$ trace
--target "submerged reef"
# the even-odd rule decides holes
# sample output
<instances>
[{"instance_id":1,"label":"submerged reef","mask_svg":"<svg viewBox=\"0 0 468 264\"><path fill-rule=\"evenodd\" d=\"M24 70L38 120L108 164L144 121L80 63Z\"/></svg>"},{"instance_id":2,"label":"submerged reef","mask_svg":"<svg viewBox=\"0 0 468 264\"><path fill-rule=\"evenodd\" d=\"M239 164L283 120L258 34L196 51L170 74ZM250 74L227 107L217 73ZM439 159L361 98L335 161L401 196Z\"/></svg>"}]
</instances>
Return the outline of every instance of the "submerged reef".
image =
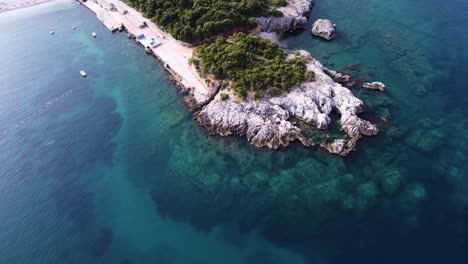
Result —
<instances>
[{"instance_id":1,"label":"submerged reef","mask_svg":"<svg viewBox=\"0 0 468 264\"><path fill-rule=\"evenodd\" d=\"M158 179L153 196L161 213L182 221L188 221L197 226L204 229L217 224L226 223L235 223L242 231L259 230L266 236L280 241L287 240L300 240L311 235L320 233L327 228L333 229L337 219L341 217L360 219L366 218L370 212L387 209L391 206L402 222L418 223L419 207L429 196L424 185L412 179L406 170L399 169L398 163L407 158L393 151L365 164L355 164L361 168L358 172L353 165L338 157L328 155L319 149L310 157L310 150L298 148L294 153L284 152L264 152L255 154L252 149L237 142L221 142L199 132L195 133L185 132L177 139L170 143L173 150L169 158L168 175ZM375 151L365 150L365 156L375 156ZM383 171L382 164L388 164ZM184 148L189 143L192 148Z\"/></svg>"},{"instance_id":2,"label":"submerged reef","mask_svg":"<svg viewBox=\"0 0 468 264\"><path fill-rule=\"evenodd\" d=\"M292 145L290 150L273 152L253 150L246 144L226 138L211 138L198 131L186 132L170 143L174 150L169 157L168 175L158 179L153 189L164 190L164 195L155 191L152 197L163 214L208 229L217 224L234 223L244 230L260 230L262 234L279 243L310 242L328 255L344 261L349 256L378 256L406 248L412 250L411 260L438 254L426 253L427 247L446 243L451 246L447 251L454 258L467 250L465 239L468 229L464 222L468 213L468 190L466 153L468 148L466 109L451 109L444 103L449 93L445 90L438 93L435 80L440 80L441 88L447 89L447 73L435 67L431 60L426 34L398 26L394 32L371 31L360 34L350 34L344 46L321 57L313 54L323 61L325 56L340 55L346 56L362 48L365 52L369 46L376 47L389 69L385 71L384 64L368 66L355 61L355 57L333 64L327 60L327 67L352 69L357 78L368 81L390 76L387 81L393 88L381 94L362 88L362 82L351 92L366 102L366 119L376 123L384 136L373 139L372 144L362 138L363 150L345 159L330 155L319 149L296 148ZM342 138L336 138L335 143L328 143L328 147L347 147ZM339 127L336 116L330 115L329 128ZM352 80L350 75L343 74L337 77L345 84ZM444 63L455 66L457 59L449 56ZM306 134L299 121L290 124L301 128L302 133ZM221 120L216 127L222 129L214 133L224 132ZM230 106L230 98L222 102ZM230 134L240 131L226 129ZM246 116L252 115L246 108ZM215 98L221 109L222 103ZM349 68L345 63L354 63Z\"/></svg>"}]
</instances>

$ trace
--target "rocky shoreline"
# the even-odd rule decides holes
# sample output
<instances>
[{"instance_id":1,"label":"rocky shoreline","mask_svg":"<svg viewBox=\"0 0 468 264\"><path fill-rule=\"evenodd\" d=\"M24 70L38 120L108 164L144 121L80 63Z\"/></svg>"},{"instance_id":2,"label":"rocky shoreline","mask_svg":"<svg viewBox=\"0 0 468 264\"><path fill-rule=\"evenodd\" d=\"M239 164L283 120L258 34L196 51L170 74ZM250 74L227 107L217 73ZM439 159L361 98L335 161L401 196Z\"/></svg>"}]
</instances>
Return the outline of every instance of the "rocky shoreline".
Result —
<instances>
[{"instance_id":1,"label":"rocky shoreline","mask_svg":"<svg viewBox=\"0 0 468 264\"><path fill-rule=\"evenodd\" d=\"M178 45L183 49L190 50L186 45L178 41L173 41L168 45L164 44L160 47L153 49L153 55L158 58L172 76L177 85L189 96L187 101L191 109L195 111L195 119L212 135L229 136L233 135L246 136L249 143L256 147L275 149L288 146L291 142L298 141L307 147L313 146L317 143L332 154L345 156L355 149L356 143L362 136L372 136L377 134L379 130L375 125L366 120L359 118L358 114L364 112L364 103L353 95L351 91L337 82L336 78L340 73L326 69L322 64L305 51L297 51L288 54L289 59L300 57L306 62L307 70L315 72L315 80L311 82L305 82L293 88L288 94L276 97L266 97L254 100L250 98L242 99L237 97L229 89L221 92L229 96L228 100L221 98L218 82L204 78L194 72L200 85L195 87L177 73L180 69L170 67L166 59L160 56L167 53L163 52L160 48L167 48L171 45ZM262 31L286 32L307 26L307 19L316 0L290 0L286 6L278 8L284 16L280 18L256 18ZM345 138L330 140L326 139L322 142L314 142L308 138L293 120L298 120L312 127L322 130L327 129L331 122L330 115L334 111L341 116L339 122L342 130L345 134ZM166 33L159 33L165 35L164 42L172 38ZM114 12L113 16L117 19L121 18ZM125 7L132 12L137 13L129 7ZM207 94L199 91L212 91ZM176 65L187 67L180 64Z\"/></svg>"},{"instance_id":2,"label":"rocky shoreline","mask_svg":"<svg viewBox=\"0 0 468 264\"><path fill-rule=\"evenodd\" d=\"M207 129L211 134L225 136L233 135L246 136L249 143L257 147L266 147L274 149L287 146L292 142L298 140L307 148L316 144L305 136L299 127L290 121L293 117L319 129L327 129L331 121L330 115L332 110L341 115L340 121L341 129L347 134L347 139L338 139L328 143L323 143L320 145L331 153L345 156L355 149L356 142L363 136L372 136L377 134L379 130L375 125L366 120L359 118L358 114L364 111L364 105L362 101L353 95L350 90L335 82L331 77L326 74L325 69L320 62L315 59L307 51L299 51L288 55L292 57L297 55L306 61L307 69L315 72L315 82L305 82L299 85L286 95L256 100L250 99L243 100L237 99L231 91L222 91L228 93L230 98L235 99L222 100L219 94L195 115L201 125Z\"/></svg>"}]
</instances>

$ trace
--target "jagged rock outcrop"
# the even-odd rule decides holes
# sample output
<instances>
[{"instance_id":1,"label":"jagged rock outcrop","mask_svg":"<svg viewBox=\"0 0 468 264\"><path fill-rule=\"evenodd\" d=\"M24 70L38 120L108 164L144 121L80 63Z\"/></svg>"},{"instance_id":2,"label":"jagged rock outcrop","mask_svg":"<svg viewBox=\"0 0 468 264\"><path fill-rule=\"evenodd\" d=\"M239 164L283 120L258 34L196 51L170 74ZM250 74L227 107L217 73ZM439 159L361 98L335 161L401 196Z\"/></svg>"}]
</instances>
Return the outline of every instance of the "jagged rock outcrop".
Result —
<instances>
[{"instance_id":1,"label":"jagged rock outcrop","mask_svg":"<svg viewBox=\"0 0 468 264\"><path fill-rule=\"evenodd\" d=\"M371 83L367 82L363 84L363 88L374 90L379 90L383 92L384 92L385 88L385 85L381 82L373 82Z\"/></svg>"},{"instance_id":2,"label":"jagged rock outcrop","mask_svg":"<svg viewBox=\"0 0 468 264\"><path fill-rule=\"evenodd\" d=\"M336 24L327 19L317 19L312 26L311 33L316 36L320 37L327 40L332 40L335 36Z\"/></svg>"},{"instance_id":3,"label":"jagged rock outcrop","mask_svg":"<svg viewBox=\"0 0 468 264\"><path fill-rule=\"evenodd\" d=\"M325 149L332 154L340 155L341 156L345 156L349 154L350 152L355 150L355 146L357 141L360 137L357 138L353 138L350 140L339 139L335 140L331 143L323 143L322 142L321 147Z\"/></svg>"},{"instance_id":4,"label":"jagged rock outcrop","mask_svg":"<svg viewBox=\"0 0 468 264\"><path fill-rule=\"evenodd\" d=\"M278 10L284 15L281 17L263 17L255 18L262 31L267 32L277 32L282 33L299 29L305 29L307 26L307 18L316 0L288 0L288 4L283 7L279 7Z\"/></svg>"},{"instance_id":5,"label":"jagged rock outcrop","mask_svg":"<svg viewBox=\"0 0 468 264\"><path fill-rule=\"evenodd\" d=\"M248 141L254 146L261 147L277 148L281 146L287 146L291 141L300 140L306 147L314 144L303 135L301 129L291 122L292 117L303 121L320 129L326 129L331 121L329 115L333 110L341 115L340 122L342 129L346 134L348 139L335 142L330 146L324 144L322 145L332 153L342 155L346 155L354 149L356 141L363 135L370 136L378 134L378 128L368 121L361 119L356 115L364 111L364 106L362 101L354 96L349 89L345 88L331 79L324 71L324 67L318 61L314 59L305 51L301 51L296 54L289 54L289 57L300 56L306 61L307 69L315 72L315 82L305 82L292 89L287 95L257 100L249 99L244 100L238 99L231 92L222 91L230 94L228 100L222 101L219 94L196 115L200 124L208 129L211 134L218 134L223 136L232 135L246 135Z\"/></svg>"},{"instance_id":6,"label":"jagged rock outcrop","mask_svg":"<svg viewBox=\"0 0 468 264\"><path fill-rule=\"evenodd\" d=\"M263 17L255 19L260 26L262 31L267 32L276 32L283 33L294 30L299 29L305 29L307 26L307 18L303 17L282 17L278 18L270 17Z\"/></svg>"},{"instance_id":7,"label":"jagged rock outcrop","mask_svg":"<svg viewBox=\"0 0 468 264\"><path fill-rule=\"evenodd\" d=\"M346 83L350 81L352 77L351 75L340 73L342 72L335 71L324 67L323 69L325 73L329 76L335 81L341 83Z\"/></svg>"}]
</instances>

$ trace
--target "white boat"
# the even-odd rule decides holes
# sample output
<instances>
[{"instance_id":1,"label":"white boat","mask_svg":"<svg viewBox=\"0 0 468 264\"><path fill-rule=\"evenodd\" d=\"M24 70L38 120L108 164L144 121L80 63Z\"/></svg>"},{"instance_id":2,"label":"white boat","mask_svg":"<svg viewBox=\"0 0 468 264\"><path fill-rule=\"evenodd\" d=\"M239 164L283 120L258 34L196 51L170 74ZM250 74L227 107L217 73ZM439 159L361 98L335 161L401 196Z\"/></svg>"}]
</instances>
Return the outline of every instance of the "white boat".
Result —
<instances>
[{"instance_id":1,"label":"white boat","mask_svg":"<svg viewBox=\"0 0 468 264\"><path fill-rule=\"evenodd\" d=\"M73 26L72 29L75 30L76 28L76 26Z\"/></svg>"},{"instance_id":2,"label":"white boat","mask_svg":"<svg viewBox=\"0 0 468 264\"><path fill-rule=\"evenodd\" d=\"M49 32L51 36L52 35L54 34L54 30L51 29Z\"/></svg>"},{"instance_id":3,"label":"white boat","mask_svg":"<svg viewBox=\"0 0 468 264\"><path fill-rule=\"evenodd\" d=\"M95 37L96 37L97 34L94 32L92 32L92 36Z\"/></svg>"},{"instance_id":4,"label":"white boat","mask_svg":"<svg viewBox=\"0 0 468 264\"><path fill-rule=\"evenodd\" d=\"M80 74L84 77L86 77L86 72L82 70L81 69Z\"/></svg>"}]
</instances>

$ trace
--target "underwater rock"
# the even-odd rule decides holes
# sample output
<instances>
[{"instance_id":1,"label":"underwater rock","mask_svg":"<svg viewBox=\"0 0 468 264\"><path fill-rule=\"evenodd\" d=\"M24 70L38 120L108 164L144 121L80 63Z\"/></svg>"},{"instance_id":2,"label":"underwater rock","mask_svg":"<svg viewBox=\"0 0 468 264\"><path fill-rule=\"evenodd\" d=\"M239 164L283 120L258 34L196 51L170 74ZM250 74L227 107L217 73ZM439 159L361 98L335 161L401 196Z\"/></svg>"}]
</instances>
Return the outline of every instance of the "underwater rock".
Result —
<instances>
[{"instance_id":1,"label":"underwater rock","mask_svg":"<svg viewBox=\"0 0 468 264\"><path fill-rule=\"evenodd\" d=\"M417 95L422 97L427 95L428 94L428 90L423 86L419 85L418 86L414 88L413 92Z\"/></svg>"},{"instance_id":2,"label":"underwater rock","mask_svg":"<svg viewBox=\"0 0 468 264\"><path fill-rule=\"evenodd\" d=\"M377 185L372 181L368 181L357 186L356 201L356 210L358 210L358 212L362 213L371 208L375 206L378 201L379 190Z\"/></svg>"},{"instance_id":3,"label":"underwater rock","mask_svg":"<svg viewBox=\"0 0 468 264\"><path fill-rule=\"evenodd\" d=\"M401 194L401 198L400 199L404 200L408 205L409 206L413 206L416 204L420 202L428 199L428 194L426 189L422 184L418 183L412 183L407 185L406 185L404 190Z\"/></svg>"},{"instance_id":4,"label":"underwater rock","mask_svg":"<svg viewBox=\"0 0 468 264\"><path fill-rule=\"evenodd\" d=\"M402 130L394 126L391 126L391 127L385 130L385 134L387 137L392 138L400 139L403 135L404 134Z\"/></svg>"},{"instance_id":5,"label":"underwater rock","mask_svg":"<svg viewBox=\"0 0 468 264\"><path fill-rule=\"evenodd\" d=\"M285 152L258 152L236 141L220 144L202 132L184 131L180 137L173 139L173 149L169 157L169 174L158 178L156 184L157 188L165 191L153 198L162 214L181 221L188 221L195 226L202 228L229 223L236 223L238 228L246 233L254 229L269 239L280 241L284 239L302 239L321 232L325 229L333 230L335 220L344 217L351 217L355 220L364 219L369 216L369 210L380 210L394 204L397 218L407 213L411 217L416 214L422 200L426 196L424 187L405 184L403 171L399 169L394 155L387 155L384 149L373 150L370 156L379 158L367 160L364 166L353 175L350 171L356 164L351 168L345 159L325 154L321 150L308 157L311 152L300 148L299 153ZM383 164L390 169L382 171ZM226 170L226 160L230 170Z\"/></svg>"},{"instance_id":6,"label":"underwater rock","mask_svg":"<svg viewBox=\"0 0 468 264\"><path fill-rule=\"evenodd\" d=\"M371 181L360 184L357 188L357 193L361 196L367 198L375 198L379 193L379 192L378 188L374 182Z\"/></svg>"},{"instance_id":7,"label":"underwater rock","mask_svg":"<svg viewBox=\"0 0 468 264\"><path fill-rule=\"evenodd\" d=\"M432 130L428 131L417 131L409 138L407 142L411 145L417 149L422 152L428 152L433 150L441 146L443 142L444 135L441 131L437 130Z\"/></svg>"},{"instance_id":8,"label":"underwater rock","mask_svg":"<svg viewBox=\"0 0 468 264\"><path fill-rule=\"evenodd\" d=\"M331 121L329 115L333 110L341 115L340 122L342 129L350 138L346 148L326 148L330 150L334 149L343 155L354 149L355 144L361 135L371 136L378 134L378 128L368 121L361 119L356 115L364 111L364 105L362 101L354 96L350 90L333 81L324 71L324 67L306 51L300 51L289 56L299 56L305 60L308 70L315 72L315 81L302 83L294 88L286 95L258 100L248 99L239 99L230 91L222 91L229 94L229 99L222 101L219 94L196 114L197 121L212 134L217 134L222 136L237 135L246 136L249 143L257 147L266 147L276 149L282 146L288 146L291 141L299 140L304 146L312 146L314 143L303 135L301 129L289 121L292 118L296 118L319 129L326 129Z\"/></svg>"},{"instance_id":9,"label":"underwater rock","mask_svg":"<svg viewBox=\"0 0 468 264\"><path fill-rule=\"evenodd\" d=\"M359 71L359 67L360 68L358 64L348 64L347 66L346 64L344 68L347 70L349 70L355 72Z\"/></svg>"},{"instance_id":10,"label":"underwater rock","mask_svg":"<svg viewBox=\"0 0 468 264\"><path fill-rule=\"evenodd\" d=\"M338 139L335 140L331 143L323 143L322 142L321 147L325 149L332 154L334 154L342 156L347 156L350 152L355 150L356 142L359 138L354 138L350 140Z\"/></svg>"},{"instance_id":11,"label":"underwater rock","mask_svg":"<svg viewBox=\"0 0 468 264\"><path fill-rule=\"evenodd\" d=\"M445 134L441 127L443 125L438 121L434 121L429 119L425 119L418 123L419 127L410 134L406 140L406 143L418 150L422 152L429 152L441 147L444 142Z\"/></svg>"},{"instance_id":12,"label":"underwater rock","mask_svg":"<svg viewBox=\"0 0 468 264\"><path fill-rule=\"evenodd\" d=\"M395 192L400 186L402 184L403 178L399 170L391 170L386 172L381 176L380 180L380 184L382 189L386 194L391 195L395 193Z\"/></svg>"},{"instance_id":13,"label":"underwater rock","mask_svg":"<svg viewBox=\"0 0 468 264\"><path fill-rule=\"evenodd\" d=\"M262 17L256 18L256 21L259 26L261 31L266 32L276 32L283 33L291 31L298 29L305 29L307 26L307 18L313 6L314 6L315 0L288 0L286 6L280 7L276 9L284 15L281 17Z\"/></svg>"},{"instance_id":14,"label":"underwater rock","mask_svg":"<svg viewBox=\"0 0 468 264\"><path fill-rule=\"evenodd\" d=\"M261 190L261 187L268 183L269 179L270 180L269 176L268 171L264 170L254 170L256 171L249 172L246 176L242 177L242 182L251 188L252 191Z\"/></svg>"},{"instance_id":15,"label":"underwater rock","mask_svg":"<svg viewBox=\"0 0 468 264\"><path fill-rule=\"evenodd\" d=\"M316 36L320 37L327 40L332 40L335 36L336 24L332 23L330 20L326 19L317 19L312 26L311 33Z\"/></svg>"},{"instance_id":16,"label":"underwater rock","mask_svg":"<svg viewBox=\"0 0 468 264\"><path fill-rule=\"evenodd\" d=\"M374 90L379 90L383 92L384 92L385 88L385 85L381 82L373 82L371 83L367 82L363 84L363 88Z\"/></svg>"}]
</instances>

